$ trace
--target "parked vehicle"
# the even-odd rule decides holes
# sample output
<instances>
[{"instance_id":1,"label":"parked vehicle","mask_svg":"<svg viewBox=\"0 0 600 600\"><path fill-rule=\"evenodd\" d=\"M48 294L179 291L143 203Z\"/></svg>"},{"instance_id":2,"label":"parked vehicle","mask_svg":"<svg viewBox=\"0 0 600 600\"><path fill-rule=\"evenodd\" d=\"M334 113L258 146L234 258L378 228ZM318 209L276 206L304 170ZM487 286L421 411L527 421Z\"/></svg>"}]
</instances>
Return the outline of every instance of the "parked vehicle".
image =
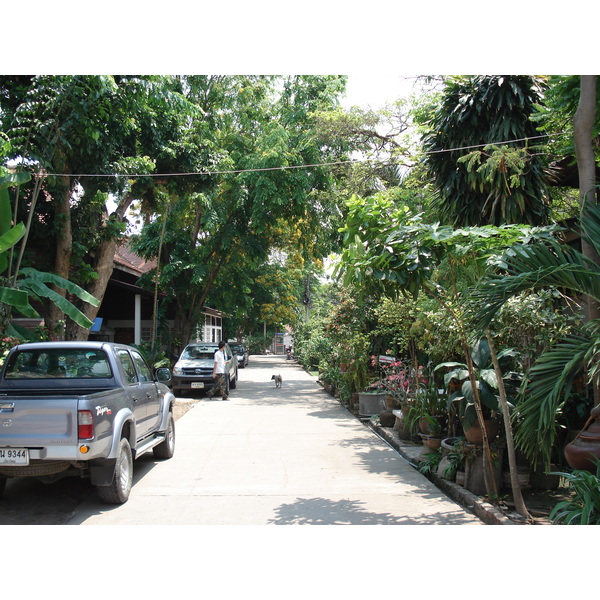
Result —
<instances>
[{"instance_id":1,"label":"parked vehicle","mask_svg":"<svg viewBox=\"0 0 600 600\"><path fill-rule=\"evenodd\" d=\"M172 384L173 394L178 395L185 391L208 390L215 384L212 375L214 364L214 355L218 348L218 343L200 342L190 344L184 349L173 369ZM227 390L236 388L238 375L238 362L232 351L230 346L225 344L225 355L226 361L225 366Z\"/></svg>"},{"instance_id":2,"label":"parked vehicle","mask_svg":"<svg viewBox=\"0 0 600 600\"><path fill-rule=\"evenodd\" d=\"M249 354L247 349L244 344L232 343L230 346L234 354L237 355L238 363L238 368L244 368L249 362Z\"/></svg>"},{"instance_id":3,"label":"parked vehicle","mask_svg":"<svg viewBox=\"0 0 600 600\"><path fill-rule=\"evenodd\" d=\"M7 478L28 476L50 481L69 475L88 476L104 503L121 504L128 500L133 481L133 460L152 449L156 458L167 459L173 457L175 446L174 396L166 384L170 379L170 370L162 367L153 373L138 350L125 345L102 342L42 342L24 344L14 347L7 356L0 374L0 496L4 490Z\"/></svg>"}]
</instances>

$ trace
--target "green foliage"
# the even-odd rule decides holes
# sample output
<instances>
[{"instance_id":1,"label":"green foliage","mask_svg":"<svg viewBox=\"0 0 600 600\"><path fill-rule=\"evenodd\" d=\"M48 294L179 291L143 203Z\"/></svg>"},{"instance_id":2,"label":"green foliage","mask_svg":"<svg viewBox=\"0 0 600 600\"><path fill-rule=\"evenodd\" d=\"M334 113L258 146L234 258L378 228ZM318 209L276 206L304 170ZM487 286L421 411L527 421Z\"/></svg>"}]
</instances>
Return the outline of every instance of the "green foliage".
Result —
<instances>
[{"instance_id":1,"label":"green foliage","mask_svg":"<svg viewBox=\"0 0 600 600\"><path fill-rule=\"evenodd\" d=\"M458 226L523 223L538 225L545 223L548 217L548 194L539 149L526 139L539 135L530 119L540 99L540 82L526 76L475 76L451 78L447 80L441 103L424 124L427 130L423 137L426 164L437 191L436 208L441 221Z\"/></svg>"},{"instance_id":2,"label":"green foliage","mask_svg":"<svg viewBox=\"0 0 600 600\"><path fill-rule=\"evenodd\" d=\"M473 387L470 379L467 365L455 362L445 362L436 366L435 370L447 370L444 374L444 385L448 388L453 381L461 385L461 390L452 394L448 397L448 406L455 402L459 405L458 415L465 430L469 430L477 420ZM483 337L471 349L471 358L476 369L474 373L480 401L483 409L487 409L487 416L500 410L499 402L497 397L498 385L496 374L491 364L490 351L487 340ZM503 358L504 353L499 355L499 359Z\"/></svg>"},{"instance_id":3,"label":"green foliage","mask_svg":"<svg viewBox=\"0 0 600 600\"><path fill-rule=\"evenodd\" d=\"M596 474L583 470L575 470L569 473L565 472L556 473L567 480L568 486L573 495L571 499L560 502L552 509L549 518L554 524L577 525L600 525L600 461L595 456Z\"/></svg>"},{"instance_id":4,"label":"green foliage","mask_svg":"<svg viewBox=\"0 0 600 600\"><path fill-rule=\"evenodd\" d=\"M580 92L580 76L576 75L562 76L555 75L548 77L543 103L536 106L536 113L531 117L550 137L551 151L554 156L570 157L574 160L575 153L573 131L573 117L578 107ZM600 79L597 77L597 110L600 115ZM600 133L600 123L597 118L592 136L596 138ZM594 144L597 160L600 160L600 153L598 147Z\"/></svg>"},{"instance_id":5,"label":"green foliage","mask_svg":"<svg viewBox=\"0 0 600 600\"><path fill-rule=\"evenodd\" d=\"M586 370L589 382L598 381L597 353L600 347L600 324L593 320L575 330L564 328L564 336L556 336L533 365L524 384L521 401L515 414L518 424L515 434L515 443L531 461L541 460L546 468L550 463L557 437L557 418L570 395L573 380ZM524 292L543 290L560 290L561 295L587 295L600 301L600 267L572 248L549 239L511 247L497 263L498 270L487 278L473 295L475 323L481 328L487 327L499 310L511 298ZM600 206L588 205L581 221L582 235L594 245L599 245L597 235L600 230Z\"/></svg>"},{"instance_id":6,"label":"green foliage","mask_svg":"<svg viewBox=\"0 0 600 600\"><path fill-rule=\"evenodd\" d=\"M272 338L254 334L249 336L245 339L245 343L248 349L249 354L263 354L266 349L270 347Z\"/></svg>"},{"instance_id":7,"label":"green foliage","mask_svg":"<svg viewBox=\"0 0 600 600\"><path fill-rule=\"evenodd\" d=\"M51 286L55 286L64 290L95 306L99 304L98 300L76 285L67 280L50 273L46 273L30 268L21 268L8 283L0 287L0 303L8 306L27 317L39 317L38 313L30 303L32 299L39 300L47 298L59 307L71 318L83 327L91 328L92 322L68 300L56 292ZM9 254L20 240L25 237L28 229L21 222L11 228L12 213L8 188L28 181L30 177L28 173L5 174L2 167L0 175L0 276L9 268ZM0 321L2 332L15 332L9 323L7 313ZM0 281L7 278L1 276ZM3 309L3 315L7 312Z\"/></svg>"},{"instance_id":8,"label":"green foliage","mask_svg":"<svg viewBox=\"0 0 600 600\"><path fill-rule=\"evenodd\" d=\"M418 470L421 473L425 475L430 475L436 472L440 463L442 459L442 452L440 448L432 450L428 450L421 459L419 463Z\"/></svg>"}]
</instances>

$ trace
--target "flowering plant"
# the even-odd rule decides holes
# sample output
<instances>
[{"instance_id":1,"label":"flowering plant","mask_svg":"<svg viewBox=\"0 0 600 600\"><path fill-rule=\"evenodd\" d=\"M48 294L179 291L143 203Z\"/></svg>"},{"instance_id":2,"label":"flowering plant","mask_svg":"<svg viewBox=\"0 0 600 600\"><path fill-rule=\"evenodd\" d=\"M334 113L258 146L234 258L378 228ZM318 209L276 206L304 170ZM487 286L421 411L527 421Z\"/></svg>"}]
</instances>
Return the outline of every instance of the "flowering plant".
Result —
<instances>
[{"instance_id":1,"label":"flowering plant","mask_svg":"<svg viewBox=\"0 0 600 600\"><path fill-rule=\"evenodd\" d=\"M400 360L390 357L386 360L381 360L374 356L371 356L371 363L373 367L380 367L381 378L377 383L383 391L394 398L397 403L404 404L408 401L409 396L415 386L414 377L411 376L410 369Z\"/></svg>"},{"instance_id":2,"label":"flowering plant","mask_svg":"<svg viewBox=\"0 0 600 600\"><path fill-rule=\"evenodd\" d=\"M17 345L23 341L21 339L9 336L3 336L0 340L0 366L2 366L11 348Z\"/></svg>"},{"instance_id":3,"label":"flowering plant","mask_svg":"<svg viewBox=\"0 0 600 600\"><path fill-rule=\"evenodd\" d=\"M383 382L379 380L373 382L366 387L365 391L369 393L387 393L387 389Z\"/></svg>"}]
</instances>

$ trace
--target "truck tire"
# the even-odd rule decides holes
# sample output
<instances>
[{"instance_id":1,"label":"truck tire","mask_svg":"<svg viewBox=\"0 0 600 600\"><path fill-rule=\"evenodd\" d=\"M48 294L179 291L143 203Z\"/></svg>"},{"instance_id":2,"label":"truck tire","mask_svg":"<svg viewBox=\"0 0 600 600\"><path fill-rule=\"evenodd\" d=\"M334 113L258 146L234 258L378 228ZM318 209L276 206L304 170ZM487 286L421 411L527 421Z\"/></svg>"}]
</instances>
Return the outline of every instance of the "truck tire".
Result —
<instances>
[{"instance_id":1,"label":"truck tire","mask_svg":"<svg viewBox=\"0 0 600 600\"><path fill-rule=\"evenodd\" d=\"M119 445L115 468L114 476L111 484L107 486L96 486L98 494L103 502L107 504L123 504L128 500L133 481L133 459L130 444L126 438L121 438Z\"/></svg>"},{"instance_id":2,"label":"truck tire","mask_svg":"<svg viewBox=\"0 0 600 600\"><path fill-rule=\"evenodd\" d=\"M167 427L165 431L165 440L153 448L153 453L156 458L161 459L170 459L174 455L175 443L175 423L173 413L169 412Z\"/></svg>"},{"instance_id":3,"label":"truck tire","mask_svg":"<svg viewBox=\"0 0 600 600\"><path fill-rule=\"evenodd\" d=\"M6 484L7 478L3 477L0 477L0 498L2 497Z\"/></svg>"}]
</instances>

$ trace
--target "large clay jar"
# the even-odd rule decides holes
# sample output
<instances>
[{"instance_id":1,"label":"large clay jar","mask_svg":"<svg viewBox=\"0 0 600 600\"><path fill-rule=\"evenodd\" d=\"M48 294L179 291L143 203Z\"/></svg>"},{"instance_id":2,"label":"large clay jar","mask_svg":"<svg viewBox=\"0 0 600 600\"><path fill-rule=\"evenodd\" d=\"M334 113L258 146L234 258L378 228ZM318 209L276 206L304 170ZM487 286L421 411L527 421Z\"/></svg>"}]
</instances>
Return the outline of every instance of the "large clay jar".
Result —
<instances>
[{"instance_id":1,"label":"large clay jar","mask_svg":"<svg viewBox=\"0 0 600 600\"><path fill-rule=\"evenodd\" d=\"M483 445L483 436L481 428L477 420L468 430L464 428L464 435L468 442L472 444ZM499 428L498 422L495 420L485 420L485 430L487 435L488 443L491 443L497 437Z\"/></svg>"},{"instance_id":2,"label":"large clay jar","mask_svg":"<svg viewBox=\"0 0 600 600\"><path fill-rule=\"evenodd\" d=\"M582 431L573 441L565 446L564 451L565 458L570 467L574 469L585 470L595 473L597 469L593 461L593 457L600 457L600 406L596 406L591 411L590 415L594 419L592 423L586 431Z\"/></svg>"}]
</instances>

